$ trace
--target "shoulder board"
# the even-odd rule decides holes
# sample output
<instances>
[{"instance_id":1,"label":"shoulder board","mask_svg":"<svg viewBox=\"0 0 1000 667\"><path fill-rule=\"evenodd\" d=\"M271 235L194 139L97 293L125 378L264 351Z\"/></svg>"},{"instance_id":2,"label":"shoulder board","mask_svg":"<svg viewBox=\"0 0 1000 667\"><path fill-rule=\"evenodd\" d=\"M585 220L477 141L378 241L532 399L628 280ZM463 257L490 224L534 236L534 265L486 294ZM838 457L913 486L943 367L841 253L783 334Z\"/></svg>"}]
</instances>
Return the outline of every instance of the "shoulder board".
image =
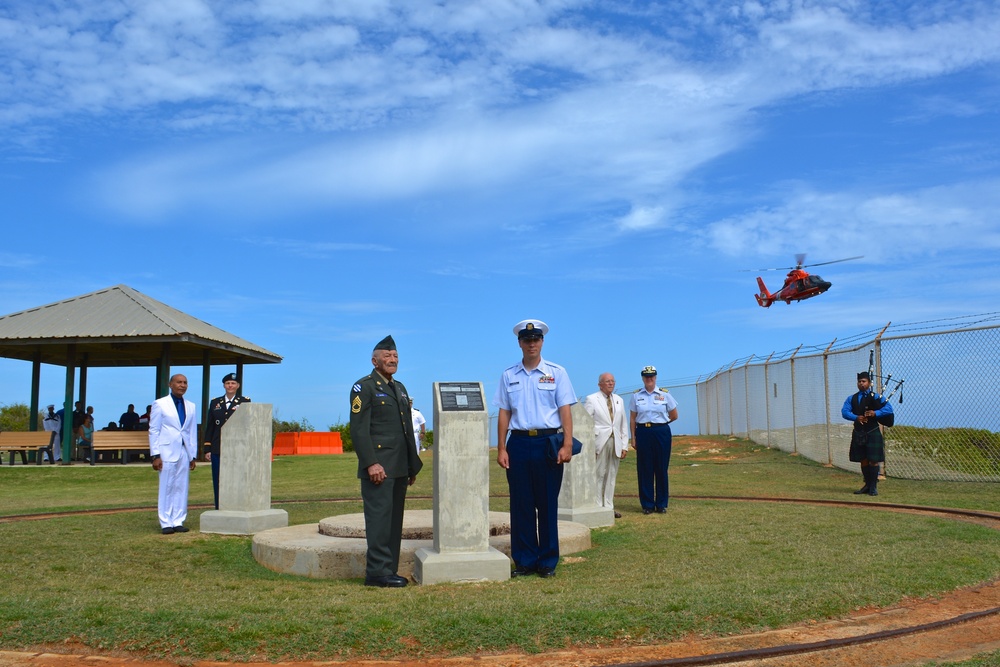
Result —
<instances>
[{"instance_id":1,"label":"shoulder board","mask_svg":"<svg viewBox=\"0 0 1000 667\"><path fill-rule=\"evenodd\" d=\"M632 392L633 394L638 393L643 389L637 389Z\"/></svg>"},{"instance_id":2,"label":"shoulder board","mask_svg":"<svg viewBox=\"0 0 1000 667\"><path fill-rule=\"evenodd\" d=\"M664 387L660 387L659 390L665 393L669 393L669 389L668 389Z\"/></svg>"}]
</instances>

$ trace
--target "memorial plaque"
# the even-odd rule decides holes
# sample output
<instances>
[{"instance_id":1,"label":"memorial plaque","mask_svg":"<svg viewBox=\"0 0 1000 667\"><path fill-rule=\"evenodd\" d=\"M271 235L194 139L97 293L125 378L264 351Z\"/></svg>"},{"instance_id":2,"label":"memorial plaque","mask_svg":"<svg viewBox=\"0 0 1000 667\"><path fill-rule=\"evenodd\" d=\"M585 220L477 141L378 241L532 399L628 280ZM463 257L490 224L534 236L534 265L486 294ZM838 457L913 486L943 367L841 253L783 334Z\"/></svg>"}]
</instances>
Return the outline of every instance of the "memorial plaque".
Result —
<instances>
[{"instance_id":1,"label":"memorial plaque","mask_svg":"<svg viewBox=\"0 0 1000 667\"><path fill-rule=\"evenodd\" d=\"M485 403L479 383L466 383L457 382L453 383L438 383L441 411L485 411Z\"/></svg>"}]
</instances>

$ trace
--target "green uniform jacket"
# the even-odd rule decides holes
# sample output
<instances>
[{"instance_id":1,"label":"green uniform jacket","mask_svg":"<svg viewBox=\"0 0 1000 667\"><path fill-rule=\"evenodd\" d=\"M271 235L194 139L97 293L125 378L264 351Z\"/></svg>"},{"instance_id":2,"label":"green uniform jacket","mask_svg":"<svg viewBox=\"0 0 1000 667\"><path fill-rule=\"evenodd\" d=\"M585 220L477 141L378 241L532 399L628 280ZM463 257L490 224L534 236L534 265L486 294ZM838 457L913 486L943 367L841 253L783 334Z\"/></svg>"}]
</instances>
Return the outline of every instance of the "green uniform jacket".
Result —
<instances>
[{"instance_id":1,"label":"green uniform jacket","mask_svg":"<svg viewBox=\"0 0 1000 667\"><path fill-rule=\"evenodd\" d=\"M351 403L350 432L355 452L358 457L358 479L368 479L367 468L376 463L381 464L388 478L415 477L422 467L422 463L416 451L408 393L402 383L393 380L394 389L374 370L370 375L360 379L353 385L350 397Z\"/></svg>"}]
</instances>

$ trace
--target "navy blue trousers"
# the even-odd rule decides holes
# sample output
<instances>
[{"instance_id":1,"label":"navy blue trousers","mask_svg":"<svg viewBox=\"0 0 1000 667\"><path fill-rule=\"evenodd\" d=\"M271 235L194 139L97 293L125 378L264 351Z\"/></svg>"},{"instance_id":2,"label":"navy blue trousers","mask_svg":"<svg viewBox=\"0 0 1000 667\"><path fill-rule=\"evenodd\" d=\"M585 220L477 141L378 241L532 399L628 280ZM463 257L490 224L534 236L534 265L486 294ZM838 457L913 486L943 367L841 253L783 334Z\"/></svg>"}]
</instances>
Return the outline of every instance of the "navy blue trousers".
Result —
<instances>
[{"instance_id":1,"label":"navy blue trousers","mask_svg":"<svg viewBox=\"0 0 1000 667\"><path fill-rule=\"evenodd\" d=\"M637 468L640 504L645 509L662 509L668 507L669 491L667 473L672 447L672 437L669 425L647 427L636 425L636 446Z\"/></svg>"},{"instance_id":2,"label":"navy blue trousers","mask_svg":"<svg viewBox=\"0 0 1000 667\"><path fill-rule=\"evenodd\" d=\"M220 458L219 454L211 457L211 467L213 484L214 498L214 506L217 511L219 508L219 486Z\"/></svg>"},{"instance_id":3,"label":"navy blue trousers","mask_svg":"<svg viewBox=\"0 0 1000 667\"><path fill-rule=\"evenodd\" d=\"M529 569L544 568L555 568L559 560L558 517L558 500L563 474L563 465L557 465L547 457L548 436L519 436L511 434L507 442L508 462L507 477L510 493L511 539L511 554L515 565Z\"/></svg>"}]
</instances>

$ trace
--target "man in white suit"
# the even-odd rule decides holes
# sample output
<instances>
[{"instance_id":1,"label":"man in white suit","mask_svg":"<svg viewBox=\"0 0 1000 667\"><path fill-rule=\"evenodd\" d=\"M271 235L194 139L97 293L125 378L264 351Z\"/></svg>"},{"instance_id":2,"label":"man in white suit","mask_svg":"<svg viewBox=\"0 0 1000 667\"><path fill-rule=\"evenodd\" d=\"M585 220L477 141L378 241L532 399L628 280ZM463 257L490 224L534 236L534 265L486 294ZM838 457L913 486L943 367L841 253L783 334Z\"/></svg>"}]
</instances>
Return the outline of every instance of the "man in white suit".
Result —
<instances>
[{"instance_id":1,"label":"man in white suit","mask_svg":"<svg viewBox=\"0 0 1000 667\"><path fill-rule=\"evenodd\" d=\"M614 393L615 379L611 373L604 373L599 376L599 391L586 397L584 407L594 420L597 488L597 501L600 506L614 510L614 497L616 481L620 460L625 458L629 444L629 422L622 398ZM614 511L615 518L621 518L621 513Z\"/></svg>"},{"instance_id":2,"label":"man in white suit","mask_svg":"<svg viewBox=\"0 0 1000 667\"><path fill-rule=\"evenodd\" d=\"M197 452L197 418L195 404L183 398L188 386L187 377L176 373L169 380L170 393L154 402L150 413L149 428L150 453L152 458L152 466L159 474L158 516L163 535L189 531L183 524L187 516L189 473L196 468L195 460Z\"/></svg>"}]
</instances>

